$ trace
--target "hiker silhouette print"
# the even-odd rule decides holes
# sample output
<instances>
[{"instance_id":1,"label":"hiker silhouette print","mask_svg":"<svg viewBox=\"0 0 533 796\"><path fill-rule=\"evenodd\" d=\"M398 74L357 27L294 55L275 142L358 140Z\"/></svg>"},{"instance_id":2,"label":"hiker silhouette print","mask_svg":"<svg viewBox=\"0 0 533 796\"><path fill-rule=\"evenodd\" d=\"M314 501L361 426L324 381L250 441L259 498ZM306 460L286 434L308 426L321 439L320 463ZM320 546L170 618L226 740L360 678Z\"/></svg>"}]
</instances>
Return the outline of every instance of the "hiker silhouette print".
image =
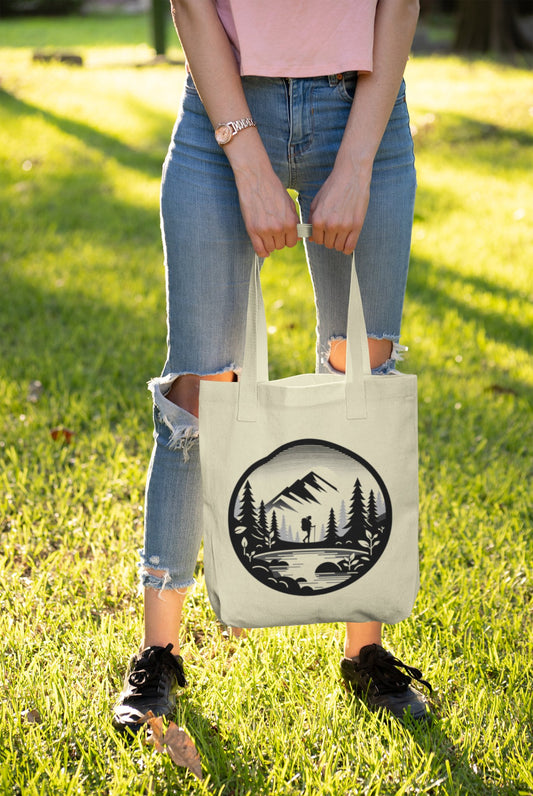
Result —
<instances>
[{"instance_id":1,"label":"hiker silhouette print","mask_svg":"<svg viewBox=\"0 0 533 796\"><path fill-rule=\"evenodd\" d=\"M229 531L234 550L244 566L255 578L275 590L298 595L326 593L345 587L369 571L383 554L390 535L392 519L391 502L383 480L369 463L352 451L332 443L311 439L304 439L284 445L249 468L239 480L234 490L229 506Z\"/></svg>"}]
</instances>

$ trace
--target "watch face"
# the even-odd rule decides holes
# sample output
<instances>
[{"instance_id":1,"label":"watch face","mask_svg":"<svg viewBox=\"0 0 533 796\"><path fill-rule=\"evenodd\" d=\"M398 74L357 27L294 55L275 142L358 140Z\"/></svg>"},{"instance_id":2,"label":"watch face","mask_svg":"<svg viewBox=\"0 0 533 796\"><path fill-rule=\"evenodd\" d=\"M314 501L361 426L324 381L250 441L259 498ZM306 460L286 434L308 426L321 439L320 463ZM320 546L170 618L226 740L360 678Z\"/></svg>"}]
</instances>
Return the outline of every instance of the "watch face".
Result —
<instances>
[{"instance_id":1,"label":"watch face","mask_svg":"<svg viewBox=\"0 0 533 796\"><path fill-rule=\"evenodd\" d=\"M215 137L218 144L222 146L228 143L231 139L233 135L233 131L229 125L220 125L215 131Z\"/></svg>"}]
</instances>

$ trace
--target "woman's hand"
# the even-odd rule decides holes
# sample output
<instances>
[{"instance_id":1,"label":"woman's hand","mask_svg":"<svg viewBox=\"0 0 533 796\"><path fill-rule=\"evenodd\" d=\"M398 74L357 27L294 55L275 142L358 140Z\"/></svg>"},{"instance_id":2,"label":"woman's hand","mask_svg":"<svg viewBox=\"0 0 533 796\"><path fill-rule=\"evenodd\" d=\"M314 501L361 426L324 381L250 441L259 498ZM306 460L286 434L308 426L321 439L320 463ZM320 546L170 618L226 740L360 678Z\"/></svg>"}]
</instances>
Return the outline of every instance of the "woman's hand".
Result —
<instances>
[{"instance_id":1,"label":"woman's hand","mask_svg":"<svg viewBox=\"0 0 533 796\"><path fill-rule=\"evenodd\" d=\"M350 167L336 164L333 170L316 195L311 205L310 219L313 229L311 241L350 255L355 249L367 211L370 192L371 170L357 171Z\"/></svg>"},{"instance_id":2,"label":"woman's hand","mask_svg":"<svg viewBox=\"0 0 533 796\"><path fill-rule=\"evenodd\" d=\"M246 151L248 143L252 146L254 132L250 130L249 142L244 142L244 136L249 131L238 133L242 140L230 143L226 148L228 157L233 169L239 196L241 210L247 231L251 239L255 251L259 257L266 257L275 250L295 246L298 240L296 226L299 221L298 215L292 199L273 170L265 150L256 146L252 157L251 151ZM237 156L237 144L240 150Z\"/></svg>"}]
</instances>

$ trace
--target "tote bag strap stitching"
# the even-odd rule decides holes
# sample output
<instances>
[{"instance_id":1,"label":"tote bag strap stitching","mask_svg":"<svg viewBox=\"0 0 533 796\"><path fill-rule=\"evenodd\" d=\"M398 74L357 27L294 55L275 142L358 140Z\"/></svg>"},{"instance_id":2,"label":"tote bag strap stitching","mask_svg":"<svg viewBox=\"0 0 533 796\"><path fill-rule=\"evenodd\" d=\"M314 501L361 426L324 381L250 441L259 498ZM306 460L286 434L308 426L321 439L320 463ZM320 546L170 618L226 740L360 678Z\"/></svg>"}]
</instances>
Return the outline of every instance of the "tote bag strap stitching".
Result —
<instances>
[{"instance_id":1,"label":"tote bag strap stitching","mask_svg":"<svg viewBox=\"0 0 533 796\"><path fill-rule=\"evenodd\" d=\"M243 365L239 386L237 420L245 422L254 422L257 416L257 384L263 382L268 382L268 350L265 312L260 279L261 262L256 255L250 279ZM345 383L346 415L348 419L367 417L364 376L371 374L366 333L361 296L356 272L354 255L352 259L350 293L347 326L347 361ZM309 237L312 233L311 224L298 224L298 237Z\"/></svg>"},{"instance_id":2,"label":"tote bag strap stitching","mask_svg":"<svg viewBox=\"0 0 533 796\"><path fill-rule=\"evenodd\" d=\"M268 381L268 349L265 311L260 280L260 273L261 263L256 254L250 279L243 363L239 384L238 413L237 420L247 422L252 422L256 420L257 412L257 383Z\"/></svg>"}]
</instances>

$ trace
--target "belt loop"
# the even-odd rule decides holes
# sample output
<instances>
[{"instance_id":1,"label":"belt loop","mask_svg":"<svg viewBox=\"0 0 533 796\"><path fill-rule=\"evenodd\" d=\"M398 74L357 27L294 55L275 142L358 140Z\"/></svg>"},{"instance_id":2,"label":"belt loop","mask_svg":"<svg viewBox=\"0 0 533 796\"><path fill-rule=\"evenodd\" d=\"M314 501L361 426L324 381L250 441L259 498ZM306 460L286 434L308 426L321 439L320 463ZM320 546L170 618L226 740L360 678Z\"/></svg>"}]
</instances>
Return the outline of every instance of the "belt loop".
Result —
<instances>
[{"instance_id":1,"label":"belt loop","mask_svg":"<svg viewBox=\"0 0 533 796\"><path fill-rule=\"evenodd\" d=\"M328 75L328 78L330 87L334 87L335 86L339 83L339 79L342 78L342 75L336 74L331 74L333 75Z\"/></svg>"}]
</instances>

